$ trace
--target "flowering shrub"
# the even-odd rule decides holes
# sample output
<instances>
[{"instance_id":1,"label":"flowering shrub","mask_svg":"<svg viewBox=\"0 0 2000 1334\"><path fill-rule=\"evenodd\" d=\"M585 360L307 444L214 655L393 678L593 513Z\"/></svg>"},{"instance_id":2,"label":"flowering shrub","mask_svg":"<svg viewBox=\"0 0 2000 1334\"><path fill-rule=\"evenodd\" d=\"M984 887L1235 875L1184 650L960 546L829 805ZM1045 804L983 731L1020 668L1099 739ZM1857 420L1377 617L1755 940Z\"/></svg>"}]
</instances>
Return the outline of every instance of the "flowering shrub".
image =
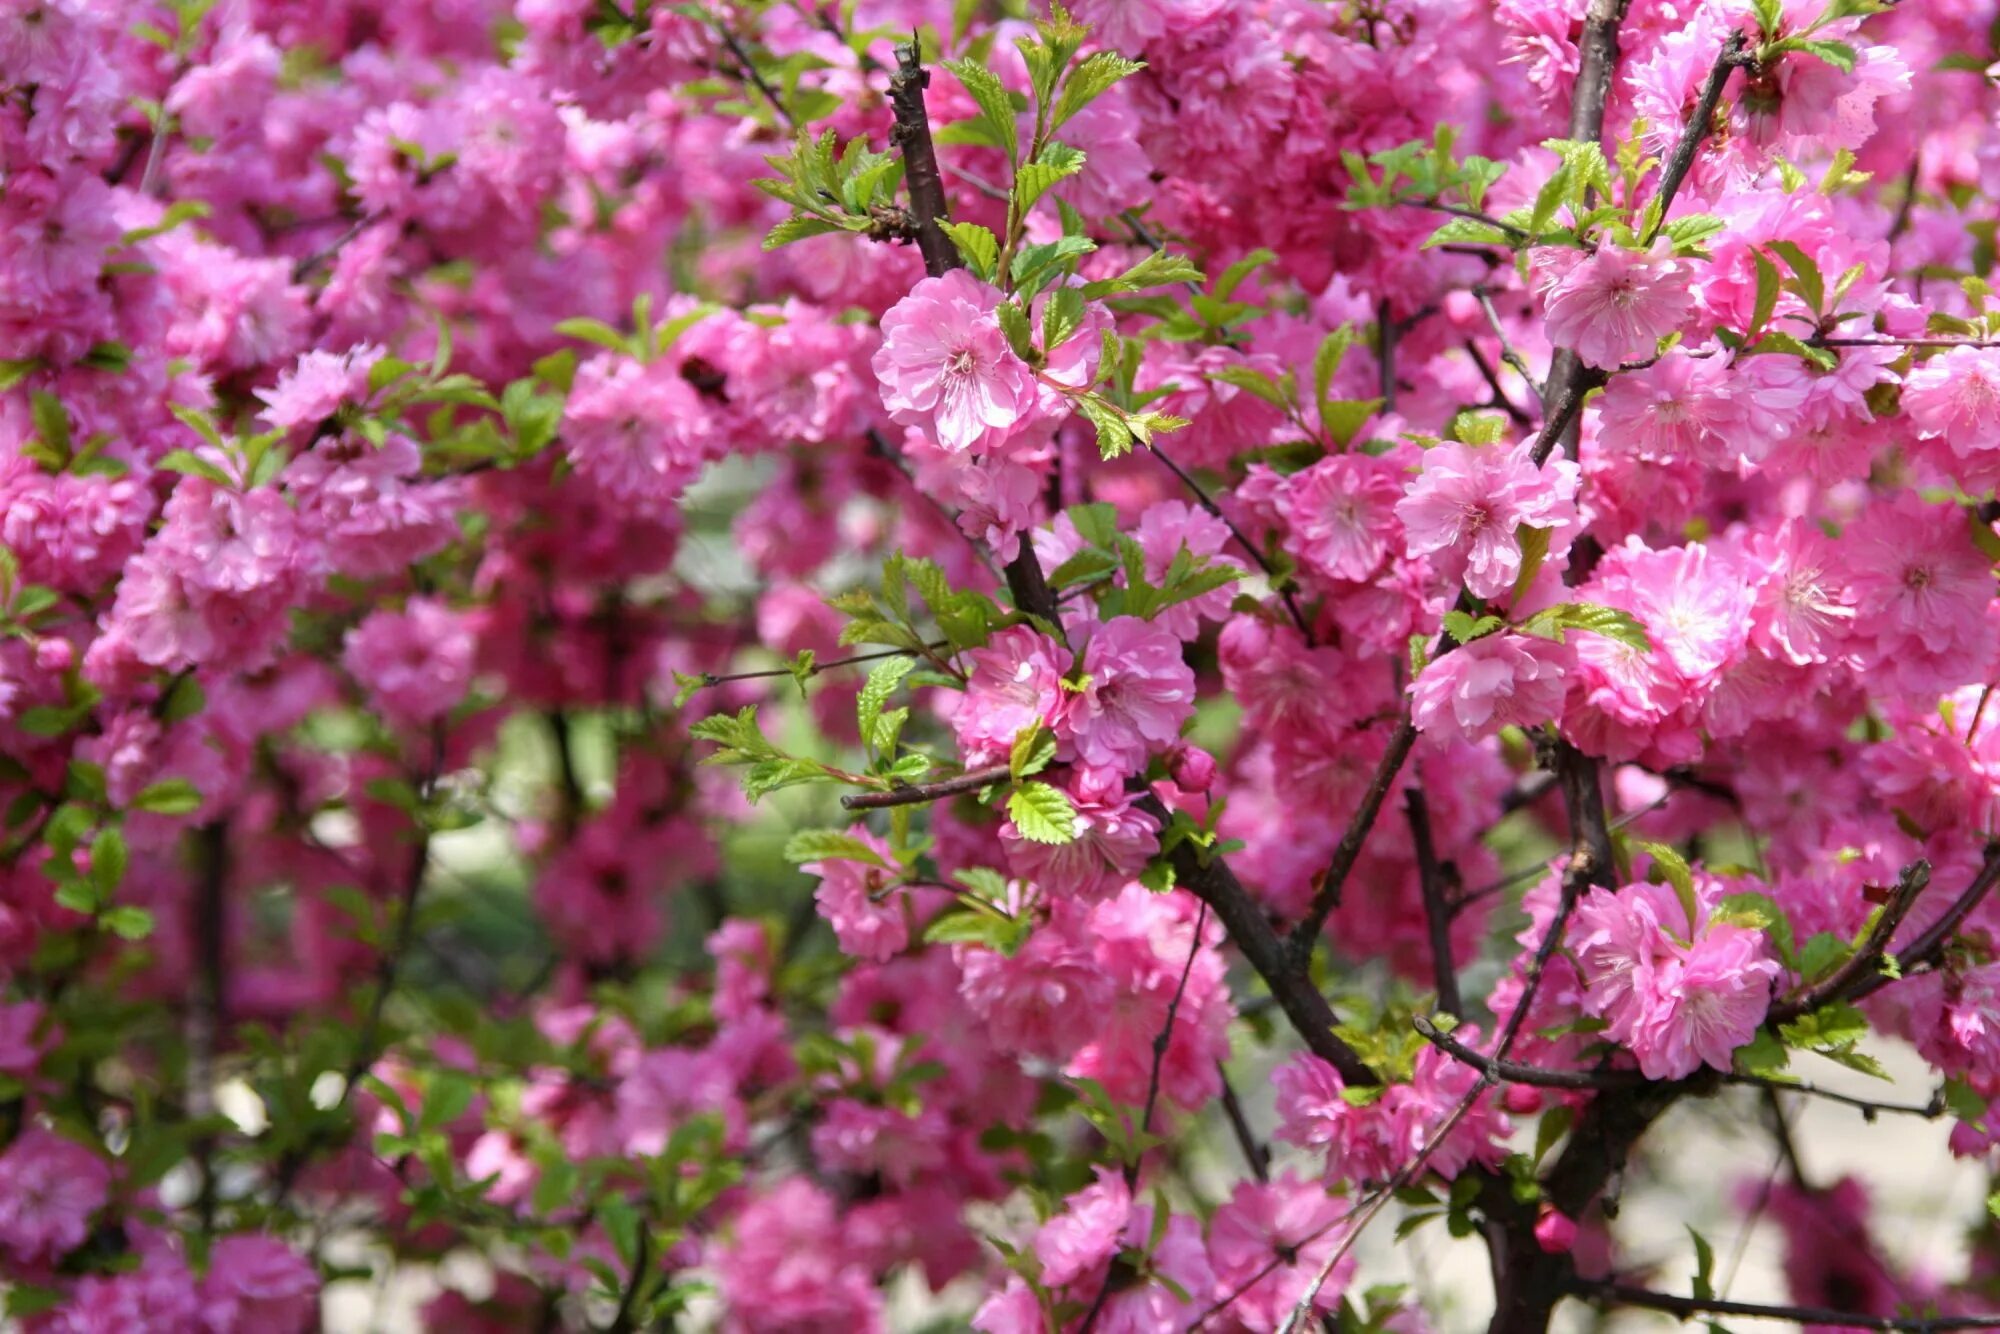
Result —
<instances>
[{"instance_id":1,"label":"flowering shrub","mask_svg":"<svg viewBox=\"0 0 2000 1334\"><path fill-rule=\"evenodd\" d=\"M1420 1295L1374 1281L1364 1235L1433 1227L1491 1250L1495 1334L1540 1334L1563 1301L1888 1330L2000 1325L2000 1227L1968 1217L1969 1268L1905 1273L1881 1248L1855 1180L1732 1181L1641 1154L1652 1128L1699 1107L1759 1134L1812 1097L1951 1121L1955 1156L2000 1162L2000 588L2000 305L1995 304L2000 16L1987 0L1096 0L978 5L929 0L0 1L0 1290L22 1330L262 1334L330 1327L338 1288L472 1269L422 1308L437 1330L867 1330L932 1317L986 1331L1428 1330ZM1687 1291L1617 1204L1653 1181L1714 1192L1781 1236L1792 1307L1726 1301L1701 1234ZM1927 1101L1862 1089L1894 1042L1935 1074Z\"/></svg>"}]
</instances>

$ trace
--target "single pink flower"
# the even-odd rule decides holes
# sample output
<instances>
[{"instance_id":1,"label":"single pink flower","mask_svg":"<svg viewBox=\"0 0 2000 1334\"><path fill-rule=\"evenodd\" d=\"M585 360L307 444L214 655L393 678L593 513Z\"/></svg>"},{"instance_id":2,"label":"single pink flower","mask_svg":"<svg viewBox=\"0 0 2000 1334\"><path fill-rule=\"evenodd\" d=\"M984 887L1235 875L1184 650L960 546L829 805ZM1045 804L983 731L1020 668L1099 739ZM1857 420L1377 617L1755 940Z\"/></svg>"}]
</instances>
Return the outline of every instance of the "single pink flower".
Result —
<instances>
[{"instance_id":1,"label":"single pink flower","mask_svg":"<svg viewBox=\"0 0 2000 1334\"><path fill-rule=\"evenodd\" d=\"M897 881L896 860L889 844L860 825L854 825L847 833L879 854L880 864L846 857L804 864L800 870L822 878L814 896L821 915L833 928L843 951L857 957L882 963L908 946L909 930L900 895L888 892Z\"/></svg>"},{"instance_id":2,"label":"single pink flower","mask_svg":"<svg viewBox=\"0 0 2000 1334\"><path fill-rule=\"evenodd\" d=\"M1492 599L1510 591L1522 568L1517 532L1524 526L1550 529L1549 559L1566 557L1579 521L1574 501L1580 473L1575 462L1557 458L1537 467L1525 443L1510 448L1444 443L1425 451L1423 471L1395 508L1405 530L1405 547L1411 556L1428 556L1447 580L1462 580L1475 596Z\"/></svg>"},{"instance_id":3,"label":"single pink flower","mask_svg":"<svg viewBox=\"0 0 2000 1334\"><path fill-rule=\"evenodd\" d=\"M1547 333L1553 344L1572 348L1586 365L1612 371L1625 362L1641 360L1654 354L1659 339L1679 326L1693 307L1689 282L1664 241L1647 254L1608 244L1571 264L1546 294Z\"/></svg>"},{"instance_id":4,"label":"single pink flower","mask_svg":"<svg viewBox=\"0 0 2000 1334\"><path fill-rule=\"evenodd\" d=\"M881 319L883 342L873 359L873 369L881 384L884 404L896 421L928 433L946 451L991 450L999 446L1035 406L1036 386L1031 369L1014 354L995 314L1001 294L961 269L924 280Z\"/></svg>"},{"instance_id":5,"label":"single pink flower","mask_svg":"<svg viewBox=\"0 0 2000 1334\"><path fill-rule=\"evenodd\" d=\"M1064 702L1056 721L1056 733L1087 769L1122 776L1142 769L1151 753L1178 741L1181 725L1193 714L1195 675L1183 660L1180 640L1166 631L1136 617L1120 616L1096 628L1082 657L1085 680Z\"/></svg>"}]
</instances>

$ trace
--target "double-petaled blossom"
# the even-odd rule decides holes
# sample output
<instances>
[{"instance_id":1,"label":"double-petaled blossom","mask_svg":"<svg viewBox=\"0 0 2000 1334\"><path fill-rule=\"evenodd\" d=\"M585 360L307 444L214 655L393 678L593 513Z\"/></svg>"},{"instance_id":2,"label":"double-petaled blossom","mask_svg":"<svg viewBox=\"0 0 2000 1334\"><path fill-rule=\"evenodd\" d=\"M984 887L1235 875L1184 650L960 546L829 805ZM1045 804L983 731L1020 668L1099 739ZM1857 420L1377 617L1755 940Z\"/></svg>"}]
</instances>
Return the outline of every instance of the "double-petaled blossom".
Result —
<instances>
[{"instance_id":1,"label":"double-petaled blossom","mask_svg":"<svg viewBox=\"0 0 2000 1334\"><path fill-rule=\"evenodd\" d=\"M1036 406L1037 388L1032 369L1014 353L995 313L1001 294L961 269L923 281L881 319L883 340L872 361L885 406L895 421L922 431L948 452L990 452L1000 447Z\"/></svg>"},{"instance_id":2,"label":"double-petaled blossom","mask_svg":"<svg viewBox=\"0 0 2000 1334\"><path fill-rule=\"evenodd\" d=\"M1669 885L1637 884L1617 891L1593 890L1575 911L1571 940L1586 986L1584 1005L1587 1012L1606 1021L1605 1037L1629 1050L1648 1079L1679 1079L1704 1066L1728 1070L1735 1050L1752 1039L1769 1009L1772 985L1781 972L1760 930L1716 919L1698 889L1688 892L1694 916Z\"/></svg>"},{"instance_id":3,"label":"double-petaled blossom","mask_svg":"<svg viewBox=\"0 0 2000 1334\"><path fill-rule=\"evenodd\" d=\"M1537 466L1526 443L1510 447L1438 444L1423 455L1423 470L1394 510L1403 527L1405 548L1412 557L1425 556L1448 580L1462 580L1475 597L1494 598L1511 591L1522 570L1520 529L1539 528L1549 530L1548 558L1565 557L1579 525L1575 502L1579 473L1573 461L1557 458Z\"/></svg>"},{"instance_id":4,"label":"double-petaled blossom","mask_svg":"<svg viewBox=\"0 0 2000 1334\"><path fill-rule=\"evenodd\" d=\"M863 845L851 856L832 856L802 865L801 870L821 879L814 896L822 917L832 926L842 950L859 958L881 961L892 957L908 945L909 927L901 895L892 892L898 880L894 852L888 843L858 824L848 831L848 836Z\"/></svg>"},{"instance_id":5,"label":"double-petaled blossom","mask_svg":"<svg viewBox=\"0 0 2000 1334\"><path fill-rule=\"evenodd\" d=\"M1559 717L1565 696L1565 675L1569 654L1565 645L1532 636L1502 633L1480 637L1430 663L1411 686L1412 719L1425 733L1474 741L1489 737L1505 726L1530 727Z\"/></svg>"},{"instance_id":6,"label":"double-petaled blossom","mask_svg":"<svg viewBox=\"0 0 2000 1334\"><path fill-rule=\"evenodd\" d=\"M1683 267L1663 241L1647 253L1605 243L1589 254L1562 253L1551 261L1550 281L1544 296L1548 337L1555 345L1572 349L1587 366L1608 370L1653 356L1660 338L1674 331L1692 310L1693 300Z\"/></svg>"},{"instance_id":7,"label":"double-petaled blossom","mask_svg":"<svg viewBox=\"0 0 2000 1334\"><path fill-rule=\"evenodd\" d=\"M1181 641L1163 628L1131 616L1119 616L1095 628L1080 661L1082 680L1068 690L1055 721L1056 735L1086 769L1118 777L1142 769L1150 755L1173 744L1194 708L1195 679L1182 657Z\"/></svg>"}]
</instances>

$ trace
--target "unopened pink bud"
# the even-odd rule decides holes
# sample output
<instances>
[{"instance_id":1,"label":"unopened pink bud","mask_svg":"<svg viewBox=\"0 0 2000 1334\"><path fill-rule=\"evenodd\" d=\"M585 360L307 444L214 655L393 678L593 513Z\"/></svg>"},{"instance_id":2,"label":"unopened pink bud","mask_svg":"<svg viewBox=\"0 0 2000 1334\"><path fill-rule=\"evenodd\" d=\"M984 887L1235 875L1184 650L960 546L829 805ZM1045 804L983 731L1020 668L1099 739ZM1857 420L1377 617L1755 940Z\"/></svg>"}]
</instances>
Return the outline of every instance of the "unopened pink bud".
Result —
<instances>
[{"instance_id":1,"label":"unopened pink bud","mask_svg":"<svg viewBox=\"0 0 2000 1334\"><path fill-rule=\"evenodd\" d=\"M1567 1253L1572 1249L1577 1235L1577 1225L1573 1220L1550 1205L1544 1204L1534 1230L1539 1245L1545 1252L1553 1254Z\"/></svg>"},{"instance_id":2,"label":"unopened pink bud","mask_svg":"<svg viewBox=\"0 0 2000 1334\"><path fill-rule=\"evenodd\" d=\"M1184 792L1205 793L1211 788L1217 774L1217 765L1213 756L1203 748L1184 744L1176 748L1169 758L1169 771L1176 785Z\"/></svg>"}]
</instances>

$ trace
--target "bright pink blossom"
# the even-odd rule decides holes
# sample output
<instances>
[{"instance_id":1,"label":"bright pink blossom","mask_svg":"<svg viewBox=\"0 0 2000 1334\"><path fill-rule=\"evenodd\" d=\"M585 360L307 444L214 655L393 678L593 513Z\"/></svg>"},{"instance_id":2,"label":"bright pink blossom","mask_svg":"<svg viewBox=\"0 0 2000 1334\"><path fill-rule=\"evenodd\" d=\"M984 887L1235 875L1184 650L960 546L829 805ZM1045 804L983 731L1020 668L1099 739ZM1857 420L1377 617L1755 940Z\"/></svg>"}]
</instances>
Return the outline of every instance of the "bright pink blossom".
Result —
<instances>
[{"instance_id":1,"label":"bright pink blossom","mask_svg":"<svg viewBox=\"0 0 2000 1334\"><path fill-rule=\"evenodd\" d=\"M1395 508L1405 530L1405 545L1411 556L1428 556L1447 580L1462 580L1475 596L1492 599L1510 591L1521 570L1519 529L1532 526L1550 530L1549 558L1558 559L1566 554L1578 523L1574 504L1579 473L1575 464L1559 457L1537 467L1526 444L1509 448L1443 443L1424 453L1422 472Z\"/></svg>"}]
</instances>

